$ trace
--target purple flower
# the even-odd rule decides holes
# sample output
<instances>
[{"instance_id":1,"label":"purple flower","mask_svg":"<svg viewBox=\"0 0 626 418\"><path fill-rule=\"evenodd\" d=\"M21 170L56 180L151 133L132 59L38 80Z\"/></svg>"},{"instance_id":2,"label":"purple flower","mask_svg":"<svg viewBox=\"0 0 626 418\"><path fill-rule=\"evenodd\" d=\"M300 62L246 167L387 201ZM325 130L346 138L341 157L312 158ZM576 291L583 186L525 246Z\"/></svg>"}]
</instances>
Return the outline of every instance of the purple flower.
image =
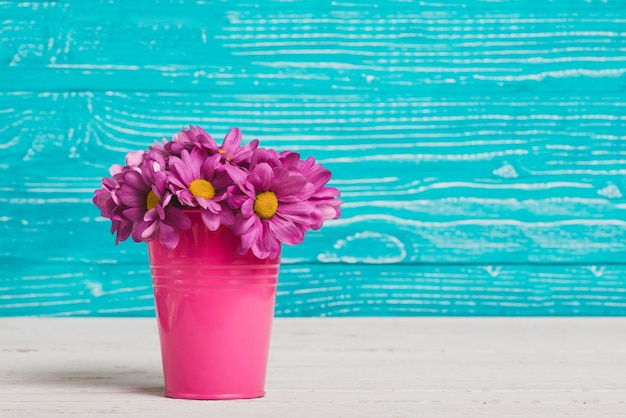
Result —
<instances>
[{"instance_id":1,"label":"purple flower","mask_svg":"<svg viewBox=\"0 0 626 418\"><path fill-rule=\"evenodd\" d=\"M261 163L267 163L273 167L283 167L284 163L281 161L280 156L274 149L260 148L253 153L250 161L252 166L257 165Z\"/></svg>"},{"instance_id":2,"label":"purple flower","mask_svg":"<svg viewBox=\"0 0 626 418\"><path fill-rule=\"evenodd\" d=\"M171 189L182 205L192 207L200 207L201 215L204 223L210 231L216 231L221 224L231 226L234 220L234 214L225 200L227 188L233 183L220 162L220 155L216 154L209 157L203 149L195 148L190 153L183 149L181 158L170 157L169 161L170 171L168 178Z\"/></svg>"},{"instance_id":3,"label":"purple flower","mask_svg":"<svg viewBox=\"0 0 626 418\"><path fill-rule=\"evenodd\" d=\"M290 173L287 169L280 167L272 167L269 163L264 162L253 166L245 181L237 186L231 186L229 201L232 208L240 212L236 215L235 223L232 228L234 233L241 237L240 253L245 254L250 248L258 258L275 258L279 255L281 243L293 245L303 242L304 233L308 228L311 221L310 215L315 207L305 200L311 195L313 187L303 176L296 173Z\"/></svg>"},{"instance_id":4,"label":"purple flower","mask_svg":"<svg viewBox=\"0 0 626 418\"><path fill-rule=\"evenodd\" d=\"M233 128L227 133L221 146L219 146L212 136L206 133L201 127L191 126L189 130L184 129L173 137L173 144L192 144L197 147L206 151L209 156L219 154L221 162L223 163L226 171L236 184L245 180L247 174L245 170L249 165L251 157L258 146L259 141L255 139L251 142L241 147L242 136L241 131L237 128Z\"/></svg>"},{"instance_id":5,"label":"purple flower","mask_svg":"<svg viewBox=\"0 0 626 418\"><path fill-rule=\"evenodd\" d=\"M128 169L118 165L113 165L110 170L111 178L107 177L102 179L102 188L95 191L94 195L93 202L101 211L101 216L108 218L112 221L111 228L111 234L116 233L116 245L125 240L130 236L134 223L123 215L123 210L127 208L120 201L118 194L120 187L120 183L123 179L123 170Z\"/></svg>"},{"instance_id":6,"label":"purple flower","mask_svg":"<svg viewBox=\"0 0 626 418\"><path fill-rule=\"evenodd\" d=\"M206 132L202 128L195 126L190 126L190 129L183 128L181 131L173 135L172 140L173 143L182 144L192 144L199 148L205 149L211 153L217 152L218 147L213 137Z\"/></svg>"},{"instance_id":7,"label":"purple flower","mask_svg":"<svg viewBox=\"0 0 626 418\"><path fill-rule=\"evenodd\" d=\"M170 204L173 195L167 187L167 174L163 169L165 164L160 154L151 152L150 156L145 157L141 167L127 169L123 174L123 181L117 194L121 202L126 208L122 212L125 217L133 222L132 237L135 242L152 241L158 237L161 243L169 249L175 248L179 240L179 229L187 229L191 227L191 222L181 209Z\"/></svg>"},{"instance_id":8,"label":"purple flower","mask_svg":"<svg viewBox=\"0 0 626 418\"><path fill-rule=\"evenodd\" d=\"M299 154L293 152L287 151L280 154L280 158L284 166L291 172L295 172L304 176L314 187L314 191L308 201L315 206L315 210L312 216L314 221L311 225L312 229L317 230L321 228L325 220L334 219L338 219L341 213L340 206L343 202L335 198L340 196L339 190L335 188L326 186L331 177L331 172L323 168L321 164L316 163L313 157L310 157L305 160L301 160Z\"/></svg>"},{"instance_id":9,"label":"purple flower","mask_svg":"<svg viewBox=\"0 0 626 418\"><path fill-rule=\"evenodd\" d=\"M256 139L249 143L241 147L242 135L239 128L232 128L227 134L224 139L223 144L219 147L218 152L221 156L223 161L235 164L249 163L254 152L258 147L259 141Z\"/></svg>"}]
</instances>

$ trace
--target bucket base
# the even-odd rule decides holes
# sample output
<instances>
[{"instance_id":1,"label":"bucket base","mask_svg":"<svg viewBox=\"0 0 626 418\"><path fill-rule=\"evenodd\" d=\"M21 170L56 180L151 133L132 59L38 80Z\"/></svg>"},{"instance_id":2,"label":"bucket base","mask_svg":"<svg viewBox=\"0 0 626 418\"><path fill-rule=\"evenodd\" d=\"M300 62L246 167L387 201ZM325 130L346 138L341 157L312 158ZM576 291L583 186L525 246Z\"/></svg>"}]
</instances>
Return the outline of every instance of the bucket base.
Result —
<instances>
[{"instance_id":1,"label":"bucket base","mask_svg":"<svg viewBox=\"0 0 626 418\"><path fill-rule=\"evenodd\" d=\"M265 391L261 391L248 394L197 394L187 393L169 392L165 392L165 396L169 398L179 399L198 400L228 400L249 399L260 398L265 396Z\"/></svg>"}]
</instances>

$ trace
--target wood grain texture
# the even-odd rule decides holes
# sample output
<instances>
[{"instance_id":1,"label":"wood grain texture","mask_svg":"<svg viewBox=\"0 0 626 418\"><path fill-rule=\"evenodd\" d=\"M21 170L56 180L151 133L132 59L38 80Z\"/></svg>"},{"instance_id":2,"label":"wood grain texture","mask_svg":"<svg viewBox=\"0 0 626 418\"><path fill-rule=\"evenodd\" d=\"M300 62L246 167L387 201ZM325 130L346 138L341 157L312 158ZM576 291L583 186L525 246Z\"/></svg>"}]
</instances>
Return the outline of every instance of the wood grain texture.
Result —
<instances>
[{"instance_id":1,"label":"wood grain texture","mask_svg":"<svg viewBox=\"0 0 626 418\"><path fill-rule=\"evenodd\" d=\"M527 316L550 315L622 315L625 309L624 268L620 265L454 265L370 265L334 263L322 264L283 264L280 271L276 316L319 316L448 315L463 316L486 315L520 315ZM27 315L38 312L56 316L138 316L155 315L149 268L146 262L142 264L122 264L118 263L82 264L67 263L50 275L50 265L15 267L6 273L0 295L0 316Z\"/></svg>"},{"instance_id":2,"label":"wood grain texture","mask_svg":"<svg viewBox=\"0 0 626 418\"><path fill-rule=\"evenodd\" d=\"M163 383L155 318L1 318L0 326L0 413L3 417L98 416L124 415L141 416L320 417L498 417L622 417L625 406L626 388L623 371L626 366L626 320L621 318L279 318L274 322L265 397L257 400L218 402L172 400L163 397Z\"/></svg>"},{"instance_id":3,"label":"wood grain texture","mask_svg":"<svg viewBox=\"0 0 626 418\"><path fill-rule=\"evenodd\" d=\"M145 0L132 2L0 2L0 315L50 314L141 315L152 313L145 246L125 243L115 248L106 221L99 217L90 197L111 164L122 162L125 152L142 148L191 124L199 124L218 137L235 125L243 130L245 142L258 137L263 145L313 155L334 173L332 185L339 188L345 201L342 218L309 235L303 245L285 249L282 277L286 281L277 308L280 315L513 314L626 315L626 243L626 1L554 1L540 6L518 1L406 2L387 0L370 3L316 2L192 2L166 3ZM454 287L428 288L427 275L440 274L440 281L465 280L467 305L454 304L458 294ZM561 300L537 282L536 277L567 281ZM488 269L505 269L515 285L501 287L484 275ZM318 289L310 278L319 276L322 283L339 283L336 293ZM605 269L613 274L608 288L591 272ZM362 292L349 281L357 277L379 292ZM108 300L91 295L93 286L118 295ZM341 296L345 305L330 306L320 301ZM399 286L392 295L385 288Z\"/></svg>"}]
</instances>

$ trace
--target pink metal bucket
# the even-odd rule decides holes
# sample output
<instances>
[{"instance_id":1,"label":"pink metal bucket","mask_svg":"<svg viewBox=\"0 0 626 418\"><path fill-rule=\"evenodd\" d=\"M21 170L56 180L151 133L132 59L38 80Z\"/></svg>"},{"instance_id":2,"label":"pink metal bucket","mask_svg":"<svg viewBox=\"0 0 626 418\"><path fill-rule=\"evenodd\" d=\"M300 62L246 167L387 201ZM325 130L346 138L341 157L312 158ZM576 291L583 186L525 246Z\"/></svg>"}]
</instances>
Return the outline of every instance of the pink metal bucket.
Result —
<instances>
[{"instance_id":1,"label":"pink metal bucket","mask_svg":"<svg viewBox=\"0 0 626 418\"><path fill-rule=\"evenodd\" d=\"M257 259L250 250L244 257L237 253L239 238L226 226L214 232L208 231L203 224L199 211L186 211L193 223L192 229L180 231L180 243L174 250L168 250L156 240L148 243L161 348L165 385L165 396L174 398L197 399L242 399L263 397L279 265L279 259Z\"/></svg>"}]
</instances>

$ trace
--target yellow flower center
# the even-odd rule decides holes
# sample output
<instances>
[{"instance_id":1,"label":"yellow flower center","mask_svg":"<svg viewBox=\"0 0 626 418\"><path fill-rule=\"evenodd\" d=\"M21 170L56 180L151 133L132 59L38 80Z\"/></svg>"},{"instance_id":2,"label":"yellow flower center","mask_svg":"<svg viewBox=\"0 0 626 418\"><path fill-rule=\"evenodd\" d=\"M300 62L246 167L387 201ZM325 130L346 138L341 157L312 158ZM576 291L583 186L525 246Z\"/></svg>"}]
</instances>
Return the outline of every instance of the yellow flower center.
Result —
<instances>
[{"instance_id":1,"label":"yellow flower center","mask_svg":"<svg viewBox=\"0 0 626 418\"><path fill-rule=\"evenodd\" d=\"M262 219L269 219L273 217L276 212L278 208L278 201L276 196L274 192L270 191L260 192L256 197L253 208L254 212Z\"/></svg>"},{"instance_id":2,"label":"yellow flower center","mask_svg":"<svg viewBox=\"0 0 626 418\"><path fill-rule=\"evenodd\" d=\"M148 210L150 210L156 207L158 203L162 202L161 201L157 195L151 190L150 190L147 196L146 201L146 205Z\"/></svg>"},{"instance_id":3,"label":"yellow flower center","mask_svg":"<svg viewBox=\"0 0 626 418\"><path fill-rule=\"evenodd\" d=\"M190 183L189 188L190 191L194 197L199 197L208 200L212 199L215 195L215 189L213 185L209 181L202 179L195 179Z\"/></svg>"}]
</instances>

